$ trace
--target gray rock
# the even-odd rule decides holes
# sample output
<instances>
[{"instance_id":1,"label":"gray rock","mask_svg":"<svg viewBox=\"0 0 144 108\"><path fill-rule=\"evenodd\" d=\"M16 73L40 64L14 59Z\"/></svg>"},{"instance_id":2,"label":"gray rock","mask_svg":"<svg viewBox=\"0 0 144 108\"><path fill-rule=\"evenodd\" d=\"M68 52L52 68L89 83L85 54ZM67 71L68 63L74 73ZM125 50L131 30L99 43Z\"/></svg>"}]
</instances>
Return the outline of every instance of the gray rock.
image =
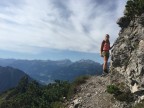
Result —
<instances>
[{"instance_id":1,"label":"gray rock","mask_svg":"<svg viewBox=\"0 0 144 108\"><path fill-rule=\"evenodd\" d=\"M73 108L78 108L82 100L81 101L81 97L78 98L74 100L73 101Z\"/></svg>"},{"instance_id":2,"label":"gray rock","mask_svg":"<svg viewBox=\"0 0 144 108\"><path fill-rule=\"evenodd\" d=\"M144 90L144 51L144 15L143 13L140 17L134 18L136 19L129 22L126 17L123 17L119 19L117 23L122 27L122 30L121 30L118 38L115 43L115 45L111 53L112 58L111 61L111 73L113 73L117 72L117 74L114 74L114 75L111 80L112 80L111 82L117 81L117 83L122 81L120 80L124 80L123 81L131 91L132 93L136 93L141 91ZM135 94L137 95L141 95L143 96L144 94ZM118 77L121 75L122 77ZM118 75L119 73L120 75Z\"/></svg>"},{"instance_id":3,"label":"gray rock","mask_svg":"<svg viewBox=\"0 0 144 108\"><path fill-rule=\"evenodd\" d=\"M138 21L138 23L142 25L143 27L144 25L144 12L140 17Z\"/></svg>"}]
</instances>

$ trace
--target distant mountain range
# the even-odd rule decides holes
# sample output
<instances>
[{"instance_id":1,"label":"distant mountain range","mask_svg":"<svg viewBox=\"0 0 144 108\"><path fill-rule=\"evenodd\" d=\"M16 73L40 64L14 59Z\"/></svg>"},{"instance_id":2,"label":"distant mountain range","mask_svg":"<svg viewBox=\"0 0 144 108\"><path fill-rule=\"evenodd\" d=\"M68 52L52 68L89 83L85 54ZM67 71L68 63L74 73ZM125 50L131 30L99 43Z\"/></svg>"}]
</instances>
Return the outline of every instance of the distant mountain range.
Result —
<instances>
[{"instance_id":1,"label":"distant mountain range","mask_svg":"<svg viewBox=\"0 0 144 108\"><path fill-rule=\"evenodd\" d=\"M48 83L52 82L57 79L60 80L66 80L71 81L75 79L77 77L83 75L100 75L102 72L102 65L99 63L95 62L91 60L81 60L74 62L71 61L67 59L63 60L56 61L46 60L25 60L7 59L0 59L0 66L10 66L16 68L17 68L23 71L31 77L37 80L42 82L43 83Z\"/></svg>"},{"instance_id":2,"label":"distant mountain range","mask_svg":"<svg viewBox=\"0 0 144 108\"><path fill-rule=\"evenodd\" d=\"M27 74L22 71L21 70L10 67L1 67L0 65L0 92L2 92L6 90L11 88L16 87L22 77L27 76L31 81L31 79Z\"/></svg>"}]
</instances>

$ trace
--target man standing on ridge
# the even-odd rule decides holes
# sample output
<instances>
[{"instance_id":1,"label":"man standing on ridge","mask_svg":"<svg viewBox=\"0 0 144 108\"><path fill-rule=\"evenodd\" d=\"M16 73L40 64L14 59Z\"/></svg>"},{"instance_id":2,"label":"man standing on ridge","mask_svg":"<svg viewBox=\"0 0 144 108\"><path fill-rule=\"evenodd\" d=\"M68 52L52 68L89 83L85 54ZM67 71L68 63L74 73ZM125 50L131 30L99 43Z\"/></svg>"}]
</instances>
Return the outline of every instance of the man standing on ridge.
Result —
<instances>
[{"instance_id":1,"label":"man standing on ridge","mask_svg":"<svg viewBox=\"0 0 144 108\"><path fill-rule=\"evenodd\" d=\"M102 58L103 56L104 60L103 69L103 74L107 74L108 73L107 64L109 57L109 50L112 49L112 48L114 45L111 47L110 48L110 43L109 38L110 38L109 34L106 34L105 38L106 39L102 41L101 46L100 53Z\"/></svg>"}]
</instances>

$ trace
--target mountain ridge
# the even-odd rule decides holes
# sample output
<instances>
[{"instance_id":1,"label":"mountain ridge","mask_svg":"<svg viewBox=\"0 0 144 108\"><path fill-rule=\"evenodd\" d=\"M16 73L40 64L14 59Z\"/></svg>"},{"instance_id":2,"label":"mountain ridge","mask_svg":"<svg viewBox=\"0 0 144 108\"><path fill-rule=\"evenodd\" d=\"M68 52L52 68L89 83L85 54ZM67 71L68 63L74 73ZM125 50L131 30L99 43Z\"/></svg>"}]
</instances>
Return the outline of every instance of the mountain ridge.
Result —
<instances>
[{"instance_id":1,"label":"mountain ridge","mask_svg":"<svg viewBox=\"0 0 144 108\"><path fill-rule=\"evenodd\" d=\"M29 78L29 80L32 80L27 74L22 71L18 69L7 66L8 67L1 67L0 65L0 92L4 92L4 91L9 89L12 88L16 87L22 77L26 77L25 76Z\"/></svg>"},{"instance_id":2,"label":"mountain ridge","mask_svg":"<svg viewBox=\"0 0 144 108\"><path fill-rule=\"evenodd\" d=\"M46 83L47 84L51 82L52 82L57 79L62 80L67 80L71 81L75 79L75 78L79 76L88 74L93 75L98 74L96 75L100 75L102 72L102 66L101 64L91 60L87 60L83 59L75 62L70 61L72 60L67 59L55 61L49 60L26 60L8 59L0 59L0 65L5 66L10 66L16 68L17 68L23 71L29 75L34 79L41 81L42 83Z\"/></svg>"}]
</instances>

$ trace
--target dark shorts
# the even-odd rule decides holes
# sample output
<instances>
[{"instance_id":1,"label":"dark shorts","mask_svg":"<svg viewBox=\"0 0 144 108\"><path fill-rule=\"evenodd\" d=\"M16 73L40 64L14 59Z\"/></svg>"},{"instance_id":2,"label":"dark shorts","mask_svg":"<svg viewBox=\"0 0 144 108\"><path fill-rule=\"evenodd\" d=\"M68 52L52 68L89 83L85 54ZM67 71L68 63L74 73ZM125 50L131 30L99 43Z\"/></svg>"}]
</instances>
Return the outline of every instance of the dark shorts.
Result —
<instances>
[{"instance_id":1,"label":"dark shorts","mask_svg":"<svg viewBox=\"0 0 144 108\"><path fill-rule=\"evenodd\" d=\"M105 55L108 59L109 57L109 51L103 51L102 54L103 58Z\"/></svg>"}]
</instances>

